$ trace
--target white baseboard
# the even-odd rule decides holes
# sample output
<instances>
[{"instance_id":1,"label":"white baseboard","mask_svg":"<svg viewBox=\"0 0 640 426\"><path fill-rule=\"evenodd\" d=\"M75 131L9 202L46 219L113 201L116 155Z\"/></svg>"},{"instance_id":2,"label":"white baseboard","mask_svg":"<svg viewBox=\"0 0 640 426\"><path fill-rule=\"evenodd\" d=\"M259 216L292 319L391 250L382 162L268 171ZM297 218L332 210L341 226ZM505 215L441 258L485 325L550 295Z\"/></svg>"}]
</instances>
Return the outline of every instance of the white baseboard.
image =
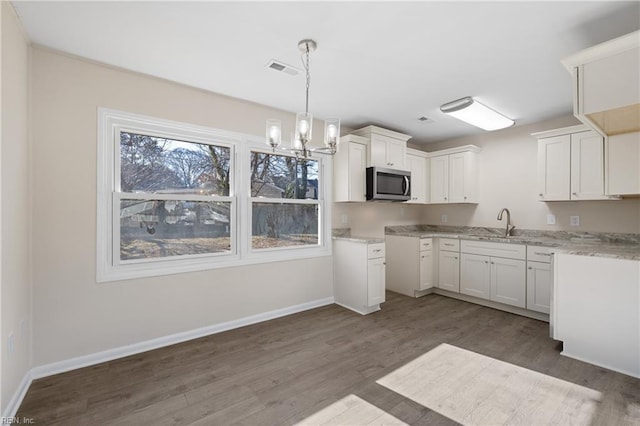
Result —
<instances>
[{"instance_id":1,"label":"white baseboard","mask_svg":"<svg viewBox=\"0 0 640 426\"><path fill-rule=\"evenodd\" d=\"M27 371L24 376L19 385L18 388L9 402L2 416L5 419L10 418L14 418L32 382L33 378L31 374L31 371Z\"/></svg>"},{"instance_id":2,"label":"white baseboard","mask_svg":"<svg viewBox=\"0 0 640 426\"><path fill-rule=\"evenodd\" d=\"M334 303L334 297L329 297L305 303L254 315L239 319L170 335L83 356L35 367L26 373L19 387L10 402L3 417L13 417L21 404L32 381L33 380L77 369L109 361L163 347L222 332L262 322Z\"/></svg>"}]
</instances>

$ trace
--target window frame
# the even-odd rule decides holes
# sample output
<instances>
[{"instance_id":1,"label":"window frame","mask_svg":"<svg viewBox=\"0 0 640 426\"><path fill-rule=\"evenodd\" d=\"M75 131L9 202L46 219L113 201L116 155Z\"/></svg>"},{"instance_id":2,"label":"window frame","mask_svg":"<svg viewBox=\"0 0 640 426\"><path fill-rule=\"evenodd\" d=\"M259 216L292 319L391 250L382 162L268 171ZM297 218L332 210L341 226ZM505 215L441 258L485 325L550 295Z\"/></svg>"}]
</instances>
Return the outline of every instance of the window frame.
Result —
<instances>
[{"instance_id":1,"label":"window frame","mask_svg":"<svg viewBox=\"0 0 640 426\"><path fill-rule=\"evenodd\" d=\"M330 156L324 154L314 155L313 159L318 161L318 200L312 200L319 205L319 244L311 246L295 246L253 250L251 246L252 200L250 189L250 157L252 151L274 153L264 143L262 139L255 136L135 114L106 108L98 108L97 131L97 186L96 279L98 283L230 267L269 262L283 261L331 255L331 216L330 212L332 163ZM218 202L230 202L230 252L198 254L170 257L120 260L120 200L137 198ZM229 195L225 196L185 194L127 193L120 192L120 131L128 131L133 133L230 148ZM277 203L287 199L269 199ZM290 155L277 150L276 155ZM290 200L297 203L310 200Z\"/></svg>"},{"instance_id":2,"label":"window frame","mask_svg":"<svg viewBox=\"0 0 640 426\"><path fill-rule=\"evenodd\" d=\"M322 247L325 240L324 231L325 225L322 221L325 215L325 193L324 189L325 183L325 174L323 158L317 157L310 158L318 162L318 199L312 199L273 198L269 197L253 197L251 194L251 183L250 172L248 175L248 180L246 189L248 200L248 222L246 226L249 231L245 243L248 250L248 256L257 259L265 257L270 257L270 253L291 250L302 252L311 250L316 251L318 247ZM318 205L318 222L319 226L318 235L318 244L310 245L296 245L281 247L254 249L252 242L252 221L253 205L257 203L272 204L277 204ZM250 166L251 156L253 152L276 155L286 157L296 158L295 154L281 151L274 151L262 145L248 148L248 160Z\"/></svg>"}]
</instances>

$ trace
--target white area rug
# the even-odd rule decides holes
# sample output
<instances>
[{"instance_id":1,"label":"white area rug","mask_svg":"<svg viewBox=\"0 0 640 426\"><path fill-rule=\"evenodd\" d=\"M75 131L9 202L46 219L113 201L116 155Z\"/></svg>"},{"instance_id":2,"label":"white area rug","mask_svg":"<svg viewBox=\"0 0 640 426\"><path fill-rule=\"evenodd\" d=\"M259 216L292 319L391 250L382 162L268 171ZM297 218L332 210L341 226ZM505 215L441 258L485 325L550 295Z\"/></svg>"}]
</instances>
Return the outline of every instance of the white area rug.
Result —
<instances>
[{"instance_id":1,"label":"white area rug","mask_svg":"<svg viewBox=\"0 0 640 426\"><path fill-rule=\"evenodd\" d=\"M352 394L334 403L297 424L306 426L317 425L402 425L406 426L408 425L382 410L358 397Z\"/></svg>"},{"instance_id":2,"label":"white area rug","mask_svg":"<svg viewBox=\"0 0 640 426\"><path fill-rule=\"evenodd\" d=\"M601 397L600 392L453 346L442 344L437 347L377 381L381 385L447 417L464 425L589 425Z\"/></svg>"}]
</instances>

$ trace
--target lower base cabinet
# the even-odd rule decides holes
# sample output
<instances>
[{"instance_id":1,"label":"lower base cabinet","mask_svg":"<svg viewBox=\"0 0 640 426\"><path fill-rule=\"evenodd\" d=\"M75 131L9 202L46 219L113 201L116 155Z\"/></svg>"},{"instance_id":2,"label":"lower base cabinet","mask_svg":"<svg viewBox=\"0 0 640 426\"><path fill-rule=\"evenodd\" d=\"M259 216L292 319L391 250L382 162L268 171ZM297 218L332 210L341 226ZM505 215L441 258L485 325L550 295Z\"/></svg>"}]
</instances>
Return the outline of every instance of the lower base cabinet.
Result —
<instances>
[{"instance_id":1,"label":"lower base cabinet","mask_svg":"<svg viewBox=\"0 0 640 426\"><path fill-rule=\"evenodd\" d=\"M460 293L522 308L526 307L526 250L525 245L486 242L482 241L462 241L461 248L460 279Z\"/></svg>"},{"instance_id":2,"label":"lower base cabinet","mask_svg":"<svg viewBox=\"0 0 640 426\"><path fill-rule=\"evenodd\" d=\"M333 241L334 265L334 293L335 303L361 314L367 314L380 310L380 304L385 301L385 271L386 267L385 260L385 243L368 243L364 240L362 241L347 239L337 239Z\"/></svg>"},{"instance_id":3,"label":"lower base cabinet","mask_svg":"<svg viewBox=\"0 0 640 426\"><path fill-rule=\"evenodd\" d=\"M459 240L447 239L440 238L438 242L439 251L438 260L438 288L449 291L460 293L460 255L459 250L460 244Z\"/></svg>"},{"instance_id":4,"label":"lower base cabinet","mask_svg":"<svg viewBox=\"0 0 640 426\"><path fill-rule=\"evenodd\" d=\"M424 291L434 287L435 271L432 242L432 238L425 238L391 235L386 235L385 242L387 264L386 273L386 283L389 290L412 297L417 297L424 294Z\"/></svg>"}]
</instances>

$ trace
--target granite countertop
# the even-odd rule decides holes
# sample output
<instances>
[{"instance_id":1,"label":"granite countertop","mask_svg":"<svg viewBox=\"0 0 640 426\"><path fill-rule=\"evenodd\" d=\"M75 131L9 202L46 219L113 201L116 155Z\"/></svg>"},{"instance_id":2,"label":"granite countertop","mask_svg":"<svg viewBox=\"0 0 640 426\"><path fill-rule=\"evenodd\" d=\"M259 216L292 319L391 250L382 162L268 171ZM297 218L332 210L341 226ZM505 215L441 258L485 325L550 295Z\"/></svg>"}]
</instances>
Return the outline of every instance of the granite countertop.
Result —
<instances>
[{"instance_id":1,"label":"granite countertop","mask_svg":"<svg viewBox=\"0 0 640 426\"><path fill-rule=\"evenodd\" d=\"M428 225L411 225L385 227L385 234L421 238L430 238L434 237L490 241L506 243L533 245L556 248L558 252L571 254L636 260L640 260L640 234L591 233L581 232L522 230L514 229L514 236L504 237L504 229L496 228L459 227Z\"/></svg>"},{"instance_id":2,"label":"granite countertop","mask_svg":"<svg viewBox=\"0 0 640 426\"><path fill-rule=\"evenodd\" d=\"M383 243L385 242L384 238L376 237L371 237L352 235L354 236L333 236L332 238L335 240L342 240L354 242L358 243L369 244Z\"/></svg>"}]
</instances>

